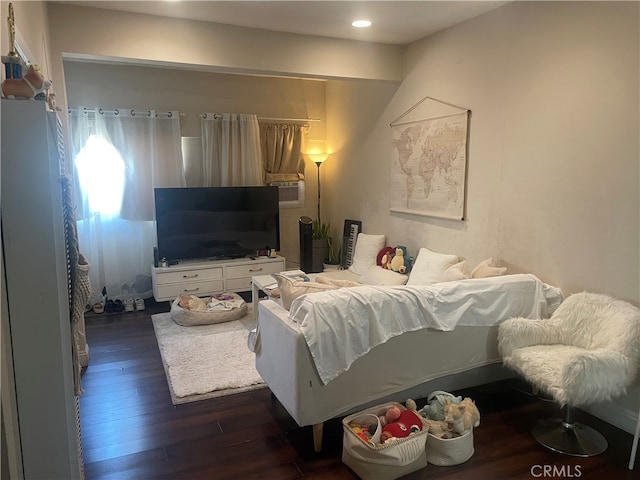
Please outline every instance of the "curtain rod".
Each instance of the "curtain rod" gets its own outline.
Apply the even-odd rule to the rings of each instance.
[[[140,111],[132,109],[117,109],[109,110],[101,108],[95,109],[91,109],[84,107],[79,107],[83,109],[84,114],[103,114],[107,113],[112,114],[119,115],[121,111],[131,116],[144,116],[151,117],[152,110],[144,110]],[[165,112],[155,111],[156,116],[165,116],[169,118],[173,117],[173,112],[169,111]],[[78,108],[69,108],[68,111],[69,114],[73,114],[78,112]],[[183,117],[185,113],[179,112],[179,116]]]
[[[304,123],[308,122],[321,122],[321,119],[311,118],[289,118],[267,117],[257,117],[259,121],[277,121],[300,122]],[[205,113],[200,115],[203,119],[211,118],[209,117],[213,115],[213,119],[221,118],[223,114],[217,113]]]

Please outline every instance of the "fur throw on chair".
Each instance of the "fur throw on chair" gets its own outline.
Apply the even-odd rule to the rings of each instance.
[[[532,384],[553,397],[560,405],[578,406],[612,399],[625,393],[627,387],[634,381],[640,361],[640,314],[638,308],[628,303],[606,295],[583,292],[569,296],[558,308],[549,319],[533,320],[518,318],[507,320],[500,325],[498,334],[499,348],[505,365],[516,371]]]

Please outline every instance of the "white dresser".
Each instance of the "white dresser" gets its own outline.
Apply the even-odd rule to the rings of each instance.
[[[285,268],[285,258],[280,256],[274,257],[259,257],[255,259],[246,258],[238,259],[206,261],[191,261],[165,267],[152,267],[153,294],[156,301],[172,301],[181,294],[190,294],[198,296],[206,296],[214,293],[252,291],[252,277],[258,275],[264,275],[282,272]]]

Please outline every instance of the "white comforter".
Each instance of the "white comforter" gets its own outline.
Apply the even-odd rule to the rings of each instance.
[[[532,274],[516,274],[482,279],[473,279],[422,286],[374,286],[366,285],[304,295],[293,301],[290,310],[290,318],[297,323],[308,345],[321,380],[326,384],[349,368],[353,362],[378,345],[397,335],[425,328],[450,331],[457,326],[492,325],[511,317],[542,318],[548,317],[562,301],[563,295],[559,289],[545,284]]]

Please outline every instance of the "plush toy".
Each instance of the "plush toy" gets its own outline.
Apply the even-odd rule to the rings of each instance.
[[[454,396],[448,392],[440,391],[434,391],[428,397],[428,404],[418,411],[421,416],[427,419],[439,421],[444,421],[445,418],[444,413],[444,409],[447,398],[451,403],[458,404],[462,401],[462,396]]]
[[[400,245],[395,248],[395,254],[391,260],[390,269],[403,274],[408,272],[410,269],[410,260],[406,253],[406,247]]]
[[[7,79],[2,82],[2,92],[5,97],[9,99],[20,98],[33,99],[39,94],[44,94],[51,86],[51,81],[45,81],[40,69],[37,65],[30,65],[24,77],[15,79]]]
[[[387,424],[391,423],[395,421],[400,417],[401,411],[399,407],[393,406],[387,410],[385,414],[385,418],[387,422]]]
[[[383,427],[382,433],[380,439],[383,444],[393,438],[403,438],[408,436],[412,433],[422,431],[422,421],[415,411],[411,410],[403,410],[397,420],[389,423]]]
[[[428,433],[438,438],[447,439],[454,438],[454,434],[450,428],[448,422],[424,419],[428,426]]]
[[[480,414],[475,404],[470,398],[466,397],[458,404],[453,403],[448,399],[445,400],[445,405],[444,409],[445,421],[450,427],[452,431],[461,435],[475,427],[478,427],[480,423]]]
[[[383,267],[381,268],[389,269],[390,267],[391,260],[395,252],[395,249],[389,246],[387,246],[380,250],[377,256],[377,265]]]

